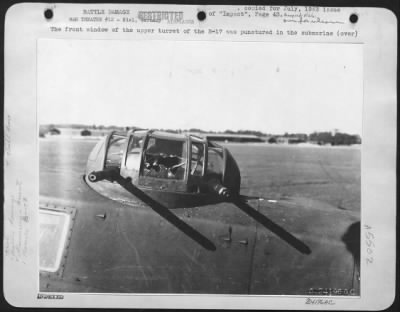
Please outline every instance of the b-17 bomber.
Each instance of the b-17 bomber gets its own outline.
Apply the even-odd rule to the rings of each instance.
[[[338,294],[359,295],[359,236],[359,213],[338,208],[329,202],[295,194],[256,194],[251,187],[252,176],[246,163],[250,158],[230,151],[230,145],[218,144],[209,138],[190,134],[176,134],[154,130],[133,129],[129,131],[113,131],[98,140],[87,138],[71,143],[60,143],[60,157],[44,138],[41,143],[41,153],[54,154],[50,161],[41,160],[40,203],[40,290],[48,292],[245,294],[264,295],[299,295]],[[262,176],[267,176],[270,168],[266,160],[254,170]],[[257,155],[257,145],[241,144],[240,151],[248,150]],[[257,190],[267,190],[267,185],[258,185]],[[239,165],[235,155],[242,157]],[[263,183],[259,180],[252,185]],[[246,187],[241,184],[246,179]]]

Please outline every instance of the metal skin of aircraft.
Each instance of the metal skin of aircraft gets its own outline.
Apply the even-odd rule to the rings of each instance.
[[[322,202],[301,198],[272,199],[240,195],[240,170],[235,160],[227,148],[201,137],[150,130],[133,130],[126,132],[113,132],[100,140],[89,155],[85,174],[71,178],[70,187],[50,196],[41,196],[40,210],[45,213],[65,215],[68,220],[47,238],[48,243],[41,244],[40,255],[57,255],[53,265],[42,265],[40,273],[40,291],[53,292],[140,293],[194,293],[217,294],[302,295],[322,294],[336,295],[359,295],[360,224],[357,216]],[[58,240],[58,250],[51,241],[58,233],[64,233],[65,241]]]

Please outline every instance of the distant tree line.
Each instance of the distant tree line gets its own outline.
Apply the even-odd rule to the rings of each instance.
[[[283,134],[276,134],[274,135],[254,130],[238,130],[236,131],[228,129],[224,131],[207,131],[197,128],[191,128],[189,129],[156,129],[158,130],[173,133],[185,133],[189,132],[196,133],[225,134],[250,135],[267,138],[269,143],[279,143],[280,138],[285,138],[288,142],[293,143],[310,142],[322,145],[328,144],[335,145],[344,145],[361,144],[361,138],[359,135],[355,135],[339,132],[314,132],[310,134],[300,133],[290,133],[286,132]],[[40,126],[40,137],[49,132],[52,134],[58,134],[61,132],[56,128],[61,128],[84,129],[81,135],[91,135],[91,133],[88,129],[106,130],[107,131],[115,130],[126,131],[134,129],[141,129],[141,127],[131,126],[116,126],[112,125],[108,126],[100,125],[68,124],[49,124]]]
[[[230,130],[226,130],[222,133],[227,134],[233,134],[250,135],[255,135],[260,137],[265,136],[267,136],[267,134],[260,131],[250,130],[240,130],[236,131]]]
[[[315,142],[318,144],[322,145],[326,144],[337,145],[343,145],[360,144],[361,142],[361,137],[358,135],[352,135],[344,133],[336,132],[338,133],[324,132],[315,132],[309,135],[309,141]]]

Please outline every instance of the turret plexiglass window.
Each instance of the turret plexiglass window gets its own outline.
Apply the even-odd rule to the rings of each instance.
[[[209,177],[214,177],[220,179],[218,180],[222,180],[223,171],[224,165],[223,152],[221,148],[215,147],[209,147],[208,152],[208,158],[207,171],[206,176]]]
[[[146,131],[139,131],[132,134],[129,142],[125,164],[128,170],[140,170],[141,154],[142,150],[146,133]]]
[[[192,142],[191,149],[191,167],[190,171],[191,175],[199,176],[203,175],[204,161],[204,153],[205,147],[204,149],[204,144],[199,142]]]
[[[124,148],[127,138],[127,137],[122,135],[116,134],[112,134],[108,143],[107,155],[106,156],[105,163],[104,165],[105,169],[115,168],[119,168],[121,167],[121,163],[124,152]]]
[[[150,137],[148,141],[144,157],[144,163],[143,176],[166,179],[176,179],[180,180],[184,179],[187,160],[187,146],[186,141],[174,140],[166,139],[162,138]]]

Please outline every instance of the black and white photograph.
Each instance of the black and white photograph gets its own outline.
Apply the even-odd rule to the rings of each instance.
[[[6,31],[5,148],[5,237],[4,241],[6,298],[9,302],[46,307],[205,308],[263,309],[268,308],[343,309],[382,308],[390,302],[393,288],[395,215],[395,70],[395,49],[389,44],[394,28],[387,12],[370,9],[270,6],[67,5],[24,4],[12,9],[6,22]],[[26,296],[20,299],[15,291],[17,283],[10,272],[26,277]],[[387,21],[380,29],[387,31],[384,37],[370,29],[374,18]],[[372,305],[373,295],[380,288],[381,299]],[[28,21],[34,26],[23,30],[17,26]],[[385,52],[376,43],[386,43]]]
[[[40,290],[61,292],[178,293],[292,295],[359,295],[360,213],[360,147],[362,143],[362,51],[360,46],[237,42],[198,42],[41,40],[38,45],[38,102],[40,170]]]

